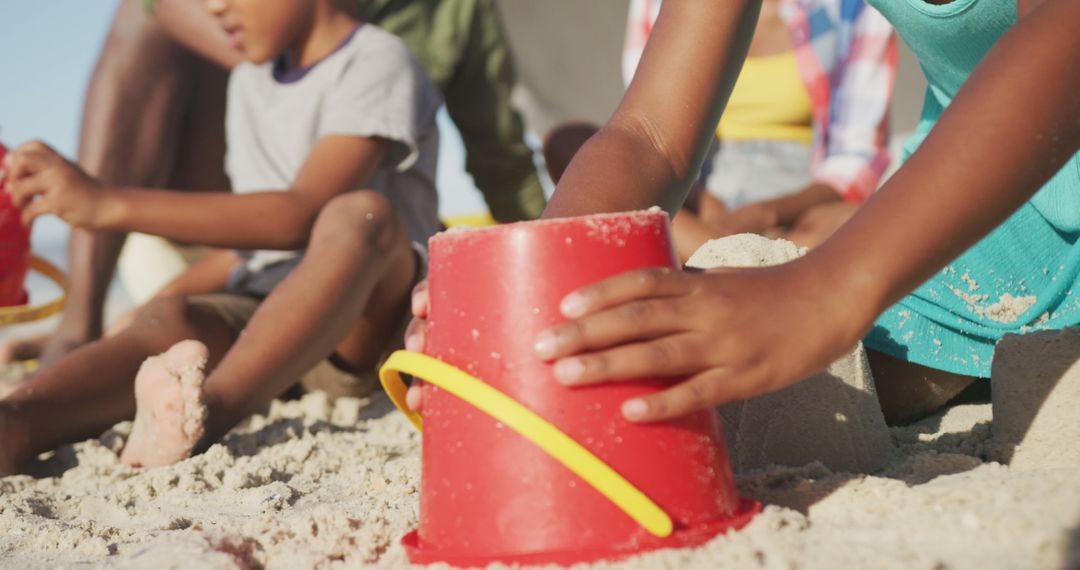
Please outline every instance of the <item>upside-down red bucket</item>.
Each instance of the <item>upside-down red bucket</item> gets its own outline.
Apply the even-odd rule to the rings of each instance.
[[[24,305],[28,299],[24,284],[30,263],[30,232],[21,222],[20,213],[13,204],[6,188],[6,182],[0,180],[0,307]],[[7,151],[3,144],[0,144],[0,166]]]
[[[554,382],[550,364],[538,359],[531,350],[534,337],[542,329],[564,320],[557,308],[562,298],[572,290],[628,270],[647,267],[677,267],[667,215],[660,210],[540,221],[440,234],[430,240],[429,289],[431,294],[426,353],[479,378],[553,424],[628,480],[671,517],[675,532],[663,538],[650,533],[583,480],[525,438],[464,401],[428,382],[424,386],[422,489],[419,528],[402,540],[413,563],[445,562],[460,566],[494,562],[563,564],[622,557],[651,549],[700,545],[722,531],[743,526],[761,506],[739,498],[715,412],[702,411],[675,421],[645,425],[631,423],[622,418],[619,406],[627,399],[661,390],[680,379],[648,379],[571,389]]]

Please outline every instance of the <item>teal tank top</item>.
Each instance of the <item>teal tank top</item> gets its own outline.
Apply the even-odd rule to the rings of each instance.
[[[1001,226],[905,299],[884,313],[865,341],[868,347],[906,360],[934,368],[972,376],[989,377],[994,345],[1004,334],[1080,325],[1080,288],[1072,292],[1080,276],[1080,155],[1074,156],[1056,176]],[[1015,0],[956,0],[939,6],[920,0],[866,0],[891,22],[899,35],[917,56],[928,83],[921,119],[913,136],[904,144],[904,160],[918,148],[975,68],[1017,19]]]

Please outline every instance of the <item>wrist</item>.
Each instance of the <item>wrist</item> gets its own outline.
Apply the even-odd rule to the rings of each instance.
[[[837,320],[835,315],[842,315],[838,342],[843,342],[845,346],[852,345],[864,337],[878,317],[888,306],[889,293],[887,284],[880,274],[851,257],[832,249],[823,249],[818,247],[791,264],[795,280],[805,292],[806,298],[814,300],[823,323]]]
[[[114,230],[123,229],[130,209],[127,198],[127,193],[120,189],[107,186],[103,186],[96,191],[98,202],[92,228],[98,230]]]

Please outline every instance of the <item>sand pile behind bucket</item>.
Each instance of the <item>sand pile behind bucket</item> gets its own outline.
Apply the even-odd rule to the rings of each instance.
[[[860,342],[825,371],[788,388],[752,399],[726,404],[720,410],[733,469],[738,472],[775,465],[799,466],[816,460],[834,471],[872,472],[883,468],[892,457],[893,450],[878,402],[865,352]],[[763,267],[790,262],[807,251],[786,240],[773,240],[753,234],[740,234],[709,241],[697,250],[688,262],[688,266],[703,269],[726,267]]]

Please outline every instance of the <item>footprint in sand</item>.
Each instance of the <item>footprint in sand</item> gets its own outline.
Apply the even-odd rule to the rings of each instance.
[[[204,369],[209,354],[204,344],[193,340],[185,340],[174,345],[167,351],[144,361],[135,380],[135,391],[137,410],[131,434],[120,457],[124,464],[139,467],[155,467],[173,464],[190,456],[195,446],[203,435],[207,412],[203,397]]]

